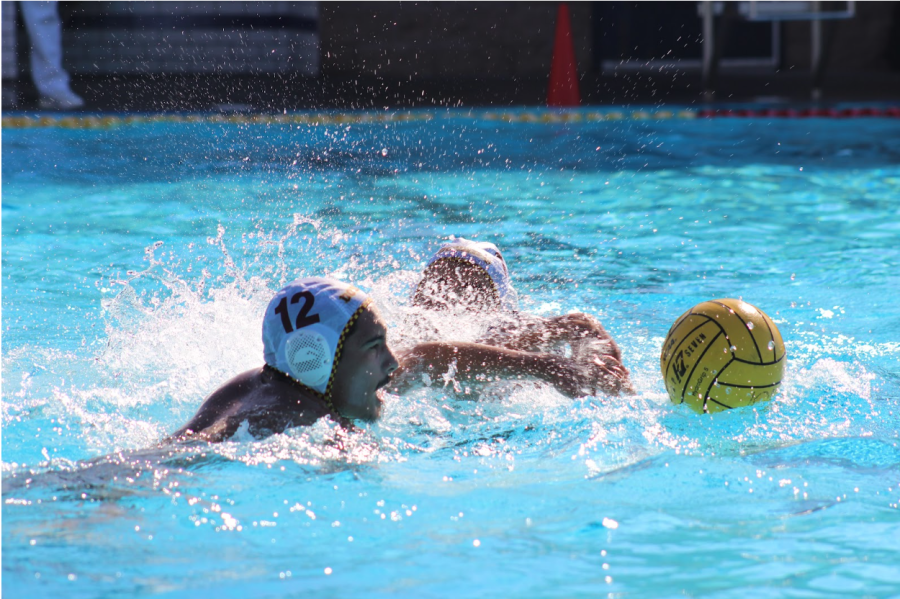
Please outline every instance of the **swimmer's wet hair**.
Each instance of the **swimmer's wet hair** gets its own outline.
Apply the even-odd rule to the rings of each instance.
[[[448,274],[453,271],[453,267],[462,267],[469,273],[477,273],[477,277],[485,283],[480,287],[490,290],[491,298],[497,306],[501,305],[500,293],[496,283],[487,271],[477,263],[455,256],[447,256],[434,261],[424,269],[422,278],[417,287],[412,299],[414,306],[425,302],[425,287],[429,282],[445,281],[460,284],[461,280],[448,281]]]

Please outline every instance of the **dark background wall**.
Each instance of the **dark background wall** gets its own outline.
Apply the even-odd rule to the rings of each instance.
[[[326,2],[321,4],[322,72],[336,74],[357,73],[390,77],[418,77],[509,78],[547,75],[552,57],[557,2]],[[591,27],[592,3],[571,3],[570,8],[573,35],[580,72],[591,70]]]
[[[97,109],[205,109],[230,102],[262,109],[337,107],[543,104],[552,57],[558,2],[92,2],[62,2],[66,64],[73,76],[73,86]],[[569,6],[583,102],[603,104],[702,102],[698,58],[702,47],[697,2],[573,2]],[[857,2],[855,18],[826,23],[825,99],[900,99],[900,2]],[[810,83],[810,22],[785,22],[776,34],[779,48],[767,66],[721,66],[715,100],[753,100],[761,96],[808,100]],[[4,107],[7,87],[17,85],[25,108],[33,97],[27,73],[27,39],[11,3],[4,0]],[[760,46],[759,25],[729,27],[726,52]],[[677,64],[663,68],[602,69],[610,61],[638,62],[667,56]],[[19,70],[9,67],[9,28],[16,34]],[[693,32],[679,40],[678,28]]]
[[[831,22],[824,25],[832,30],[833,39],[826,67],[835,72],[861,70],[874,71],[900,70],[900,63],[892,62],[891,57],[900,45],[898,26],[900,2],[856,2],[856,16],[852,19]],[[797,22],[786,22],[784,26],[783,38],[784,42],[783,66],[803,69],[810,67],[810,43],[811,37],[809,23]]]
[[[358,73],[397,77],[508,77],[545,75],[550,66],[557,6],[556,2],[500,2],[484,3],[462,2],[324,2],[320,4],[322,72],[339,74]],[[569,4],[579,73],[598,70],[595,49],[603,44],[603,37],[617,38],[638,32],[649,38],[664,24],[672,28],[689,22],[697,32],[701,31],[696,2],[577,2]],[[838,70],[892,70],[888,55],[900,42],[897,35],[898,2],[857,2],[855,18],[826,22],[826,27],[834,30],[827,67]],[[790,21],[782,24],[780,68],[810,68],[810,22]],[[732,30],[733,45],[750,45],[755,41],[751,37]],[[640,51],[629,54],[628,47],[610,58],[639,57]],[[617,10],[616,5],[627,5],[628,10]]]

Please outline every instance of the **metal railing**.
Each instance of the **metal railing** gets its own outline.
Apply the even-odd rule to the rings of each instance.
[[[713,95],[721,44],[716,35],[715,28],[715,17],[720,14],[725,18],[741,18],[748,21],[811,21],[811,61],[812,83],[811,95],[814,100],[820,99],[827,51],[831,45],[824,40],[822,24],[827,20],[847,19],[855,17],[855,0],[828,4],[843,4],[843,10],[823,10],[823,3],[819,1],[779,1],[715,2],[704,0],[698,7],[703,26],[703,42],[702,71],[704,95],[708,101]]]

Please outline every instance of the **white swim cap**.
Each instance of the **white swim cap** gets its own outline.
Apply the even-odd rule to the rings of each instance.
[[[507,266],[497,246],[488,242],[478,242],[462,238],[458,238],[453,241],[442,246],[438,252],[430,259],[426,268],[441,260],[454,259],[461,260],[476,265],[486,272],[492,281],[499,300],[504,308],[511,310],[517,309],[517,294],[512,285]]]
[[[266,364],[327,397],[348,330],[370,301],[366,294],[350,284],[326,278],[310,277],[295,280],[276,294],[267,307],[263,322],[264,357]]]

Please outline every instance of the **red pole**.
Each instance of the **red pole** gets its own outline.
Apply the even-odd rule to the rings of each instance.
[[[558,8],[553,55],[548,88],[547,105],[554,107],[571,107],[580,105],[580,96],[578,84],[578,78],[568,5],[566,2],[561,2]]]

